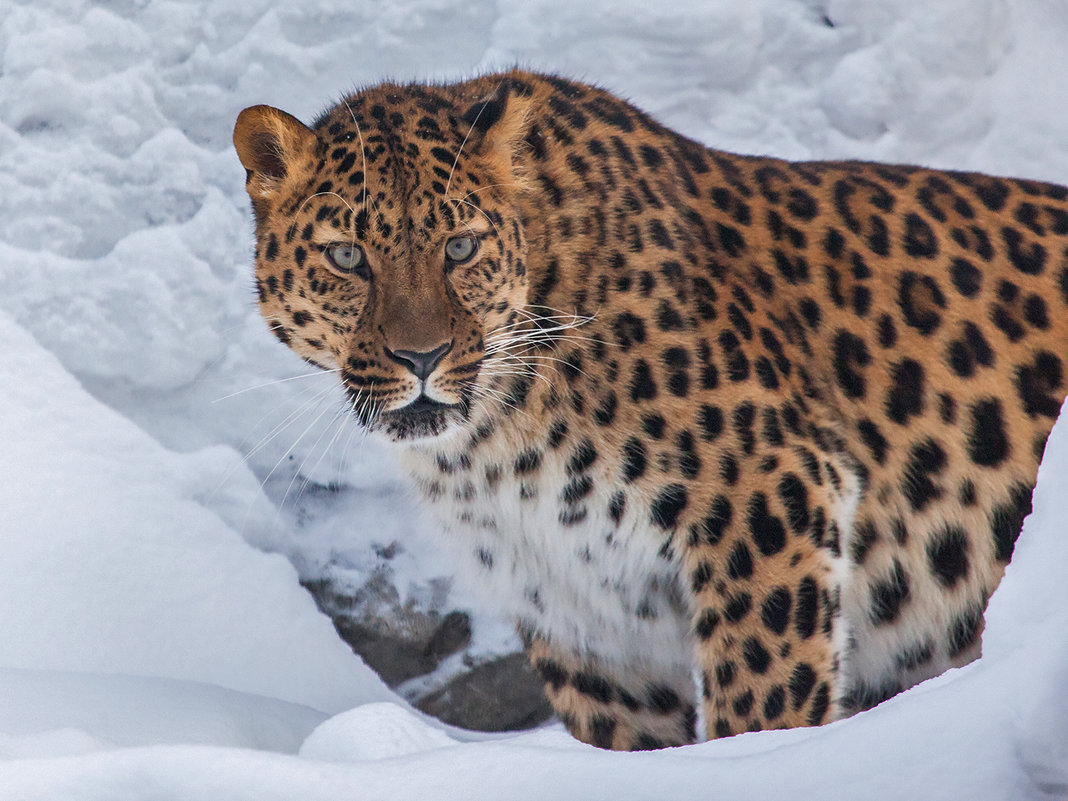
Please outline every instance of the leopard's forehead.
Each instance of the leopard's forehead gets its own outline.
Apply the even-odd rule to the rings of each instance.
[[[382,85],[345,97],[317,119],[312,127],[323,145],[314,191],[327,199],[336,194],[360,209],[355,215],[358,236],[367,233],[367,227],[389,235],[399,234],[398,225],[415,237],[433,229],[464,227],[481,216],[478,209],[493,203],[495,183],[488,165],[467,141],[473,125],[463,118],[463,112],[478,95],[478,87],[454,86]]]

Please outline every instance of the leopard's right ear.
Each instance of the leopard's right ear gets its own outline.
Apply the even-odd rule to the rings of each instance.
[[[241,112],[236,121],[233,137],[234,145],[240,159],[247,171],[246,188],[253,200],[267,199],[276,192],[284,179],[298,162],[313,154],[318,139],[315,133],[292,115],[267,105],[258,105],[247,108]]]

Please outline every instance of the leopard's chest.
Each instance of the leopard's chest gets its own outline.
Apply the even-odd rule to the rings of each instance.
[[[439,516],[471,579],[489,590],[502,611],[527,629],[562,646],[616,664],[672,672],[690,669],[689,607],[679,587],[677,556],[662,532],[653,529],[633,498],[629,501],[601,470],[570,453],[519,449],[504,443],[489,443],[474,451],[453,454],[409,452],[405,461],[432,509]]]

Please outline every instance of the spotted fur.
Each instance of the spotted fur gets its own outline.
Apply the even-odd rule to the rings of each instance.
[[[1048,434],[1067,390],[1063,363],[1068,351],[1068,189],[1047,184],[955,172],[849,162],[792,163],[712,151],[675,133],[606,91],[550,76],[515,71],[452,85],[382,85],[347,97],[310,126],[262,105],[242,112],[234,134],[256,216],[256,280],[261,308],[273,332],[307,361],[338,372],[360,423],[393,439],[422,492],[475,574],[517,622],[553,705],[574,736],[599,746],[640,750],[768,728],[816,725],[866,707],[979,654],[984,607],[1012,553]],[[331,259],[336,245],[361,248],[362,264],[343,270]]]

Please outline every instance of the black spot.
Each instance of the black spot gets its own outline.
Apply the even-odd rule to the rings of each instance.
[[[871,587],[870,618],[874,625],[883,625],[893,622],[899,615],[903,606],[908,599],[910,594],[908,578],[900,562],[895,558],[889,575],[882,580],[873,583]]]
[[[865,286],[855,286],[853,293],[853,305],[855,313],[859,316],[865,317],[870,309],[872,299],[871,290]]]
[[[545,683],[551,686],[553,690],[558,691],[568,682],[568,674],[566,670],[555,661],[545,658],[539,658],[534,663],[534,669]]]
[[[751,712],[754,700],[754,695],[751,689],[747,689],[736,697],[732,703],[732,707],[735,713],[739,717],[746,717]]]
[[[950,425],[954,424],[956,420],[956,402],[954,398],[946,393],[939,394],[939,413],[942,420],[945,424]]]
[[[584,438],[576,448],[568,462],[566,469],[569,474],[573,474],[580,473],[586,470],[594,463],[597,458],[597,453],[592,441],[588,438]]]
[[[957,258],[952,263],[950,270],[951,277],[955,287],[964,296],[970,298],[975,296],[981,287],[982,275],[974,265],[965,259]]]
[[[1011,557],[1025,517],[1030,513],[1032,506],[1032,487],[1021,484],[1016,484],[1012,487],[1008,501],[994,507],[989,518],[995,549],[995,557],[1002,562],[1008,562]]]
[[[1024,310],[1025,318],[1030,325],[1040,330],[1044,330],[1048,329],[1050,324],[1048,314],[1048,308],[1046,303],[1042,298],[1037,295],[1031,294],[1024,303]]]
[[[760,640],[754,637],[748,637],[743,644],[743,657],[750,670],[758,674],[762,674],[766,673],[771,661],[771,656],[763,645]]]
[[[626,352],[635,343],[643,343],[646,339],[646,331],[643,319],[629,312],[624,312],[616,317],[613,328],[617,340],[621,348]]]
[[[766,697],[763,709],[765,721],[769,722],[773,721],[781,716],[784,710],[785,704],[785,688],[781,685],[775,685],[768,693]]]
[[[527,450],[520,453],[515,461],[514,468],[514,472],[518,475],[530,473],[536,471],[540,465],[541,457],[540,451],[532,450]]]
[[[728,622],[733,624],[738,622],[744,618],[750,610],[751,606],[751,595],[747,592],[742,592],[729,598],[724,608],[724,617]]]
[[[1000,304],[996,304],[992,306],[991,314],[991,318],[995,326],[1004,333],[1011,342],[1016,342],[1024,337],[1025,331],[1023,327],[1009,310]]]
[[[838,384],[847,396],[853,398],[860,398],[864,396],[866,387],[864,378],[858,370],[868,365],[872,361],[863,339],[841,328],[837,333],[834,342],[834,363]]]
[[[897,334],[896,327],[892,318],[887,313],[880,316],[878,324],[878,334],[880,346],[884,348],[890,348],[897,342]]]
[[[940,325],[942,316],[934,307],[946,309],[946,299],[934,278],[905,270],[901,275],[899,284],[898,301],[907,324],[915,328],[925,335],[929,335]]]
[[[548,439],[548,443],[552,448],[556,448],[562,443],[568,432],[568,426],[566,421],[560,420],[554,422],[550,429]]]
[[[983,622],[983,605],[974,605],[962,613],[952,622],[947,633],[948,635],[949,656],[954,659],[973,645],[981,633]]]
[[[597,747],[605,749],[611,749],[613,738],[618,723],[615,719],[602,715],[597,714],[593,716],[590,723],[592,743]]]
[[[699,542],[703,542],[709,545],[715,545],[720,542],[732,519],[732,508],[728,499],[722,495],[717,495],[711,502],[707,516],[699,523],[691,526],[691,544],[695,545]]]
[[[1009,259],[1020,272],[1031,275],[1041,274],[1044,269],[1048,256],[1044,246],[1037,242],[1031,243],[1029,248],[1024,245],[1022,235],[1015,228],[1003,227],[1002,233],[1005,244],[1008,250]]]
[[[932,481],[931,476],[936,476],[945,468],[947,461],[946,455],[940,444],[929,438],[911,448],[910,457],[901,480],[901,488],[914,510],[921,511],[932,501],[941,498],[944,490]]]
[[[791,705],[794,710],[798,710],[804,704],[815,685],[817,677],[812,667],[806,663],[802,662],[797,664],[792,672],[789,684]]]
[[[744,401],[734,411],[732,417],[732,423],[744,452],[748,454],[753,454],[755,443],[755,438],[752,428],[755,415],[755,407],[750,401]]]
[[[667,381],[667,386],[670,393],[677,397],[687,397],[689,390],[689,378],[686,372],[681,371],[677,371],[670,374]]]
[[[736,671],[734,663],[730,661],[726,661],[717,665],[715,670],[717,682],[721,688],[725,688],[731,685],[736,675]]]
[[[803,533],[808,529],[810,521],[807,492],[802,481],[794,473],[785,473],[781,479],[778,488],[779,496],[786,510],[788,523],[795,533]]]
[[[586,671],[574,674],[571,684],[578,692],[604,704],[610,703],[612,698],[612,688],[608,681],[602,677]]]
[[[679,470],[685,478],[692,479],[696,477],[701,469],[702,462],[696,451],[693,434],[688,430],[680,431],[676,438],[676,443],[679,453],[678,458]]]
[[[665,747],[665,743],[658,738],[646,732],[641,732],[638,736],[631,750],[639,751],[650,750],[658,750]]]
[[[950,588],[966,576],[968,569],[968,543],[963,529],[957,525],[948,525],[931,538],[927,545],[927,554],[930,567],[937,580],[945,587]]]
[[[755,544],[764,556],[769,556],[779,552],[786,546],[785,528],[780,518],[769,513],[766,494],[756,491],[751,497],[747,509],[747,523]]]
[[[699,616],[695,628],[695,632],[700,639],[706,640],[710,638],[715,631],[719,624],[720,618],[717,612],[712,609],[704,609]]]
[[[970,184],[983,204],[993,211],[1000,211],[1004,206],[1010,192],[1009,188],[1002,180],[983,176],[968,176]]]
[[[843,235],[835,228],[829,228],[823,242],[823,246],[825,251],[830,258],[837,260],[843,255],[846,240]]]
[[[922,366],[914,359],[905,359],[892,367],[891,378],[892,383],[885,402],[886,412],[893,421],[904,426],[910,417],[922,414],[924,405],[924,372]]]
[[[929,662],[933,656],[933,644],[929,641],[916,643],[908,647],[896,657],[895,663],[900,670],[911,671]]]
[[[594,422],[598,425],[604,427],[609,425],[614,421],[618,405],[618,401],[615,392],[609,391],[599,407],[594,412]]]
[[[698,412],[698,425],[700,430],[701,438],[706,441],[713,441],[719,437],[723,430],[724,422],[722,411],[717,407],[704,404]]]
[[[873,686],[863,682],[858,682],[849,688],[841,702],[844,707],[853,711],[861,711],[870,709],[900,692],[902,688],[897,682],[890,682]]]
[[[849,543],[851,560],[858,566],[864,563],[871,548],[878,539],[878,531],[870,519],[864,519],[856,524]]]
[[[728,577],[735,580],[742,578],[749,578],[753,572],[753,563],[750,550],[744,542],[739,541],[735,545],[730,554],[727,561],[727,571]]]
[[[713,565],[709,562],[703,561],[694,570],[691,576],[691,586],[695,595],[700,593],[707,585],[711,581],[713,574]]]
[[[986,366],[991,366],[994,361],[994,353],[992,348],[980,329],[973,322],[965,322],[964,327],[964,335],[963,339],[952,342],[947,355],[947,360],[954,372],[961,377],[970,377],[976,372],[976,363]]]
[[[801,639],[806,639],[814,634],[816,627],[819,602],[819,594],[816,582],[810,577],[805,577],[800,581],[797,591],[797,607],[794,625],[797,633]]]
[[[646,697],[648,706],[652,711],[662,715],[669,714],[677,710],[681,705],[681,701],[677,693],[668,687],[661,685],[652,685],[647,688]]]
[[[782,430],[779,421],[778,415],[774,407],[764,407],[762,416],[763,418],[763,438],[766,443],[775,447],[783,445],[784,441]]]
[[[830,705],[830,692],[828,684],[825,682],[820,684],[813,699],[812,706],[807,721],[810,726],[816,726],[822,723]]]
[[[645,473],[647,463],[647,453],[643,444],[639,439],[632,437],[625,442],[623,449],[623,468],[624,480],[629,484]]]
[[[657,394],[657,388],[648,363],[643,359],[639,359],[634,363],[630,387],[630,393],[632,401],[647,400],[655,398]]]
[[[738,481],[739,475],[739,469],[737,461],[733,455],[725,452],[721,455],[719,465],[721,478],[729,485],[733,486]]]
[[[685,486],[678,484],[670,484],[664,487],[650,505],[650,518],[652,523],[664,529],[670,529],[675,526],[679,515],[687,505],[687,492]]]
[[[792,597],[789,591],[784,587],[777,587],[769,593],[761,605],[761,618],[764,625],[770,630],[779,635],[784,633],[789,623],[789,619],[792,603]]]
[[[888,448],[888,443],[876,424],[868,418],[865,418],[858,423],[858,430],[862,440],[869,449],[873,457],[877,463],[883,464]]]
[[[639,153],[642,160],[649,168],[655,170],[663,163],[663,158],[659,150],[647,144],[644,144],[639,147]]]
[[[914,213],[908,213],[905,219],[906,226],[904,243],[906,252],[909,256],[931,258],[938,254],[938,243],[933,231],[923,218]]]
[[[581,474],[566,484],[561,494],[561,500],[566,504],[573,505],[588,495],[593,490],[593,481],[587,474]]]
[[[663,298],[658,305],[656,313],[656,319],[657,327],[663,331],[671,331],[683,329],[683,320],[677,309],[669,302]]]
[[[1016,372],[1018,393],[1023,403],[1025,412],[1032,417],[1040,415],[1054,419],[1058,416],[1061,404],[1060,398],[1051,394],[1061,386],[1063,376],[1061,359],[1047,351],[1038,351],[1032,365],[1020,365]]]
[[[1000,400],[991,398],[977,402],[971,409],[972,425],[967,444],[969,455],[974,463],[987,467],[997,467],[1009,456],[1010,445],[1002,413]]]
[[[610,518],[614,523],[618,525],[624,513],[626,504],[625,495],[622,491],[616,491],[611,497],[609,501],[608,512]]]
[[[652,413],[642,416],[642,430],[649,436],[658,440],[663,438],[666,421],[662,415],[655,413]]]
[[[720,242],[727,254],[733,258],[740,256],[746,247],[745,241],[738,229],[718,222],[716,226]]]
[[[973,506],[976,502],[976,489],[974,483],[970,480],[965,479],[961,484],[958,491],[958,499],[963,506]]]

